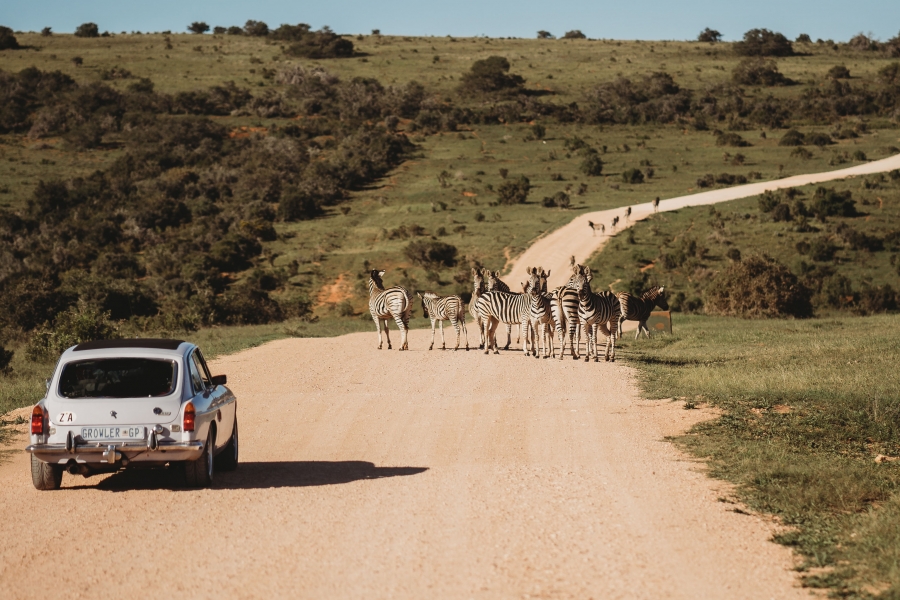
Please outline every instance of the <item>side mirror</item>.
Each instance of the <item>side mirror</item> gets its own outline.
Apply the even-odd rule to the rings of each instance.
[[[211,376],[211,382],[213,386],[222,385],[226,385],[227,381],[227,375],[222,374],[222,375]]]

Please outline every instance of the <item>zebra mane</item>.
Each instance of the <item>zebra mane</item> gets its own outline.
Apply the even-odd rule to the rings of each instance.
[[[659,286],[653,286],[647,291],[642,294],[641,297],[642,300],[654,300],[662,294],[664,288]]]

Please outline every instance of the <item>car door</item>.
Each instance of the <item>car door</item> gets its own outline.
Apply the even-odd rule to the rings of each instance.
[[[211,375],[199,349],[195,349],[191,354],[190,361],[192,371],[196,370],[202,383],[204,390],[203,395],[209,402],[209,409],[216,422],[216,437],[215,444],[217,449],[223,447],[228,441],[233,430],[234,420],[234,407],[233,398],[224,386],[214,386],[211,381]]]

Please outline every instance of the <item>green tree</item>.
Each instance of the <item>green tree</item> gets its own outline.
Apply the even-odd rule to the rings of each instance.
[[[735,43],[734,48],[736,53],[743,56],[792,56],[794,53],[791,42],[783,35],[766,29],[751,29],[744,34],[743,40]]]
[[[525,81],[521,76],[509,73],[511,66],[508,60],[501,56],[491,56],[474,62],[470,70],[462,76],[461,89],[465,92],[477,94],[491,94],[514,93],[519,91]]]
[[[186,28],[190,31],[195,34],[203,34],[210,30],[210,28],[208,24],[204,22],[193,22]]]
[[[507,180],[497,188],[498,200],[500,204],[509,205],[525,203],[531,189],[530,180],[523,175],[515,179]]]
[[[84,23],[78,26],[73,34],[77,37],[90,38],[95,38],[100,36],[98,27],[95,23],[90,22]]]
[[[721,41],[722,34],[718,31],[707,27],[699,34],[697,38],[699,42],[704,42],[713,43]]]
[[[19,49],[20,47],[12,29],[4,26],[0,26],[0,50],[13,49]]]

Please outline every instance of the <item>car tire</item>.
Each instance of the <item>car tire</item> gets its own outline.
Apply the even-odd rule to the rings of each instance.
[[[38,459],[33,455],[31,455],[31,469],[32,481],[35,488],[42,491],[51,490],[58,490],[61,486],[63,471],[63,466],[47,463]]]
[[[221,471],[233,471],[237,469],[239,458],[239,441],[237,416],[235,416],[232,434],[228,442],[221,452],[216,458],[216,468]]]
[[[191,461],[185,461],[184,466],[185,482],[188,487],[210,487],[213,481],[214,465],[214,428],[210,427],[207,439],[202,454],[198,459]]]

